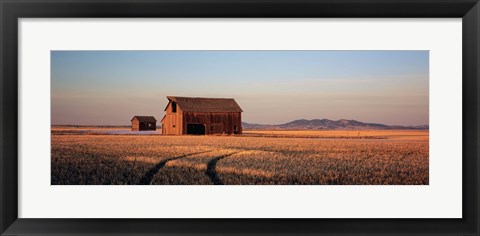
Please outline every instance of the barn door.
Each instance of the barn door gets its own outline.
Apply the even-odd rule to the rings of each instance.
[[[187,124],[187,134],[198,135],[205,135],[205,125],[203,124]]]

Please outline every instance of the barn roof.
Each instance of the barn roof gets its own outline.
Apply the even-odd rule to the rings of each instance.
[[[132,120],[136,119],[140,122],[154,123],[158,121],[152,116],[134,116],[131,121],[134,121]]]
[[[167,96],[170,102],[175,101],[182,111],[201,112],[243,112],[243,111],[233,98],[209,98],[189,97]]]

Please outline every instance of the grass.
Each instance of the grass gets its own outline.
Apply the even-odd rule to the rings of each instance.
[[[70,133],[62,134],[60,129],[52,134],[51,183],[72,185],[85,184],[103,185],[107,184],[205,185],[212,184],[245,185],[291,185],[295,184],[312,185],[332,184],[337,185],[423,185],[429,183],[429,150],[428,131],[350,131],[348,136],[345,131],[247,131],[242,136],[175,136],[153,135],[97,135]],[[350,136],[351,132],[359,132],[365,136]]]

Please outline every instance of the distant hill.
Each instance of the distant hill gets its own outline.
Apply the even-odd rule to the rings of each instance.
[[[271,129],[294,130],[345,130],[349,129],[360,130],[374,129],[379,130],[407,129],[429,130],[429,125],[415,126],[391,126],[383,124],[373,123],[366,123],[354,120],[350,120],[342,119],[336,121],[327,119],[312,119],[314,120],[299,119],[283,124],[277,125],[257,124],[253,124],[242,122],[243,129]]]

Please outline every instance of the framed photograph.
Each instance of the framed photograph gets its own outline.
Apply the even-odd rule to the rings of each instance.
[[[1,1],[1,140],[0,235],[87,235],[110,234],[139,235],[272,235],[277,234],[300,235],[479,235],[479,78],[480,6],[477,0],[455,1],[322,1],[165,1],[161,0],[141,1],[38,0],[38,1]]]

